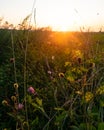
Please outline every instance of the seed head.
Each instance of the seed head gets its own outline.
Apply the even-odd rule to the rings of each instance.
[[[14,102],[18,99],[14,96],[11,96],[11,100]]]
[[[64,77],[64,72],[63,74],[62,72],[58,74],[60,78],[61,77]]]
[[[10,58],[10,62],[13,63],[15,59],[14,58]]]
[[[2,103],[4,106],[7,106],[8,104],[7,100],[3,100]]]
[[[14,88],[17,89],[18,87],[18,83],[14,83]]]
[[[78,63],[81,64],[82,60],[81,58],[78,58]]]

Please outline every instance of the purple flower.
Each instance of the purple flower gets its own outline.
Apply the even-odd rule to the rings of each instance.
[[[31,94],[35,94],[36,92],[32,86],[31,86],[26,90]]]
[[[24,106],[23,104],[19,103],[18,106],[18,110],[22,110]]]

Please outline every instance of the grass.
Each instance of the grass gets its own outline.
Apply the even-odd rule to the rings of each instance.
[[[103,115],[104,99],[104,56],[104,43],[103,45],[104,37],[104,33],[102,32],[62,32],[53,32],[48,29],[26,30],[24,27],[20,30],[1,29],[0,32],[1,37],[0,42],[0,51],[2,52],[0,58],[1,63],[0,68],[0,94],[1,100],[0,111],[0,129],[5,130],[43,130],[69,130],[104,130],[104,119]]]

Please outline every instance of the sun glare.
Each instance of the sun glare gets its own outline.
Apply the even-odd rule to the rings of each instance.
[[[67,31],[71,29],[73,28],[71,27],[73,27],[77,17],[73,14],[75,14],[74,8],[73,4],[74,5],[72,1],[71,3],[67,0],[66,1],[66,2],[63,0],[59,1],[61,0],[53,1],[55,0],[51,1],[50,0],[50,4],[48,1],[47,6],[47,8],[43,8],[44,4],[44,2],[42,6],[41,4],[39,10],[37,5],[37,19],[36,17],[37,23],[40,23],[41,20],[41,25],[46,26],[50,26],[53,30],[62,31]],[[42,12],[42,16],[40,13],[40,8]]]
[[[62,26],[56,30],[59,30],[57,31],[68,32],[69,31],[68,27],[63,25],[64,26]]]
[[[46,0],[39,2],[37,0],[36,22],[37,20],[38,26],[48,27],[47,26],[53,27],[52,28],[53,30],[60,31],[70,31],[80,30],[80,27],[85,27],[86,29],[90,27],[95,27],[96,24],[97,26],[100,21],[99,18],[100,16],[98,12],[97,14],[97,10],[99,10],[97,5],[98,5],[99,1],[98,3],[97,0],[95,4],[93,4],[93,0],[91,1],[87,1],[77,0],[79,1],[73,0]],[[92,8],[93,6],[93,10]]]
[[[76,30],[80,31],[81,30],[79,29],[84,27],[84,31],[88,30],[90,27],[90,30],[96,30],[97,28],[98,32],[100,28],[103,28],[104,31],[104,9],[103,4],[104,6],[104,0],[31,0],[31,2],[28,0],[15,0],[7,1],[6,0],[3,1],[1,0],[0,7],[0,13],[1,19],[3,16],[4,20],[5,20],[12,24],[16,26],[17,25],[21,23],[29,14],[32,14],[32,17],[30,21],[32,25],[38,28],[45,27],[50,27],[53,29],[51,30],[60,31],[76,31]],[[35,1],[34,8],[32,7],[33,5],[33,1]],[[24,1],[25,1],[25,5],[24,6]],[[33,12],[31,12],[32,10],[33,9]],[[6,1],[6,3],[5,5],[5,1]],[[19,10],[18,8],[19,6]]]

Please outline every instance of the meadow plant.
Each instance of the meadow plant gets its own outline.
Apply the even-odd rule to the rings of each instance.
[[[5,60],[2,65],[0,71],[0,76],[4,78],[0,78],[1,88],[0,96],[3,98],[1,100],[2,104],[0,108],[1,112],[0,116],[2,120],[1,119],[0,129],[7,129],[14,130],[12,129],[20,130],[18,129],[25,130],[69,130],[67,129],[74,130],[99,130],[104,129],[104,119],[103,115],[104,101],[104,76],[103,72],[104,70],[103,53],[104,49],[100,49],[103,47],[103,43],[99,44],[99,43],[96,44],[97,40],[93,39],[94,35],[98,36],[99,34],[88,33],[78,32],[80,33],[75,32],[64,34],[60,32],[51,32],[50,30],[40,29],[35,31],[25,28],[21,26],[20,30],[12,30],[10,31],[11,41],[8,45],[8,48],[11,46],[11,52],[10,49],[6,52],[10,55],[2,55]],[[2,57],[0,61],[3,61]],[[25,25],[27,25],[25,20]],[[9,122],[7,121],[9,118]]]

